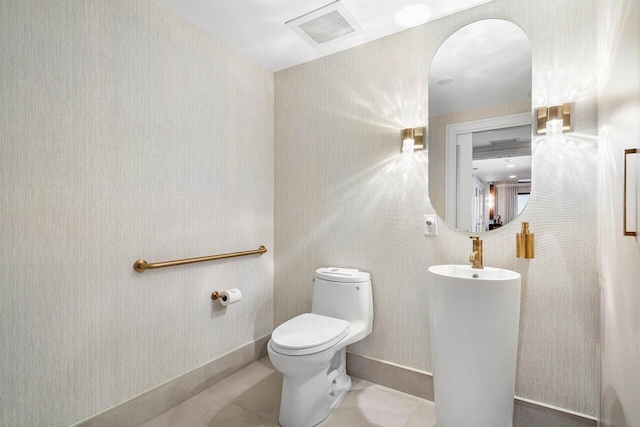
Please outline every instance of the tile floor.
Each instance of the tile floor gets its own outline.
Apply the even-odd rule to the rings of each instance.
[[[148,422],[142,427],[198,427],[202,426],[213,427],[267,427],[278,426],[278,419],[282,382],[282,375],[273,368],[267,356],[266,357]],[[425,400],[356,378],[352,378],[352,386],[340,404],[320,426],[325,427],[351,427],[370,426],[399,427],[435,427],[435,408],[433,402]]]

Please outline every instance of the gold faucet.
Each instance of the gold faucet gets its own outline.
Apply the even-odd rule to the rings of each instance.
[[[469,261],[473,264],[471,268],[478,269],[483,269],[482,241],[478,236],[470,236],[471,239],[473,239],[473,251],[469,257]]]

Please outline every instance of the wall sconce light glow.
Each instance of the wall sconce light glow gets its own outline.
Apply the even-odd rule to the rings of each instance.
[[[563,89],[564,71],[560,69],[550,71],[547,75],[547,105],[550,106],[563,105]]]
[[[406,128],[402,130],[402,150],[403,162],[405,166],[410,168],[414,166],[415,162],[414,152],[425,149],[424,140],[425,127],[416,127],[414,128]]]
[[[417,120],[418,106],[417,102],[414,100],[406,100],[404,103],[403,116],[402,120],[405,127],[402,131],[402,150],[403,162],[406,167],[411,167],[415,164],[414,153],[415,151],[424,149],[424,127],[416,127]]]
[[[489,209],[494,209],[494,195],[490,193],[487,197],[486,200],[486,204]]]
[[[408,129],[402,129],[402,164],[407,168],[412,167],[415,161],[413,155],[415,148],[415,133],[412,127]]]
[[[403,140],[402,147],[402,152],[403,162],[405,166],[411,166],[414,160],[415,143],[414,128],[409,128],[402,131]]]
[[[548,138],[563,140],[562,132],[571,130],[571,103],[563,103],[564,75],[564,70],[556,69],[548,73],[547,78],[547,107],[538,108],[538,125],[537,134],[546,134]]]
[[[507,169],[508,168],[512,168],[516,166],[514,165],[512,160],[511,159],[507,159],[506,161],[505,159]]]
[[[408,128],[414,128],[417,122],[417,113],[418,111],[417,106],[417,102],[414,100],[407,100],[404,102],[403,113],[403,122],[404,126]]]
[[[515,175],[510,175],[509,178],[512,179],[518,177]]]
[[[407,28],[416,26],[425,23],[431,18],[432,14],[431,8],[425,4],[414,4],[405,7],[398,12],[395,17],[395,20],[398,25]]]
[[[547,105],[552,108],[562,106],[563,102],[563,82],[564,72],[561,70],[553,70],[547,74]],[[563,118],[561,114],[552,115],[548,114],[546,126],[547,136],[553,138],[562,136]]]

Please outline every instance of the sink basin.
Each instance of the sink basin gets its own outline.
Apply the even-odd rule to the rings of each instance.
[[[517,272],[496,268],[475,269],[464,265],[440,265],[429,267],[428,280],[431,323],[431,347],[433,364],[437,427],[463,426],[486,427],[512,427],[519,323],[521,276]]]

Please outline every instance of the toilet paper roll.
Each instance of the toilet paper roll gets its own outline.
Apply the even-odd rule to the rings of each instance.
[[[224,290],[220,292],[220,296],[219,300],[222,305],[225,306],[239,302],[242,298],[242,294],[240,290],[236,288],[231,288],[233,289]]]

